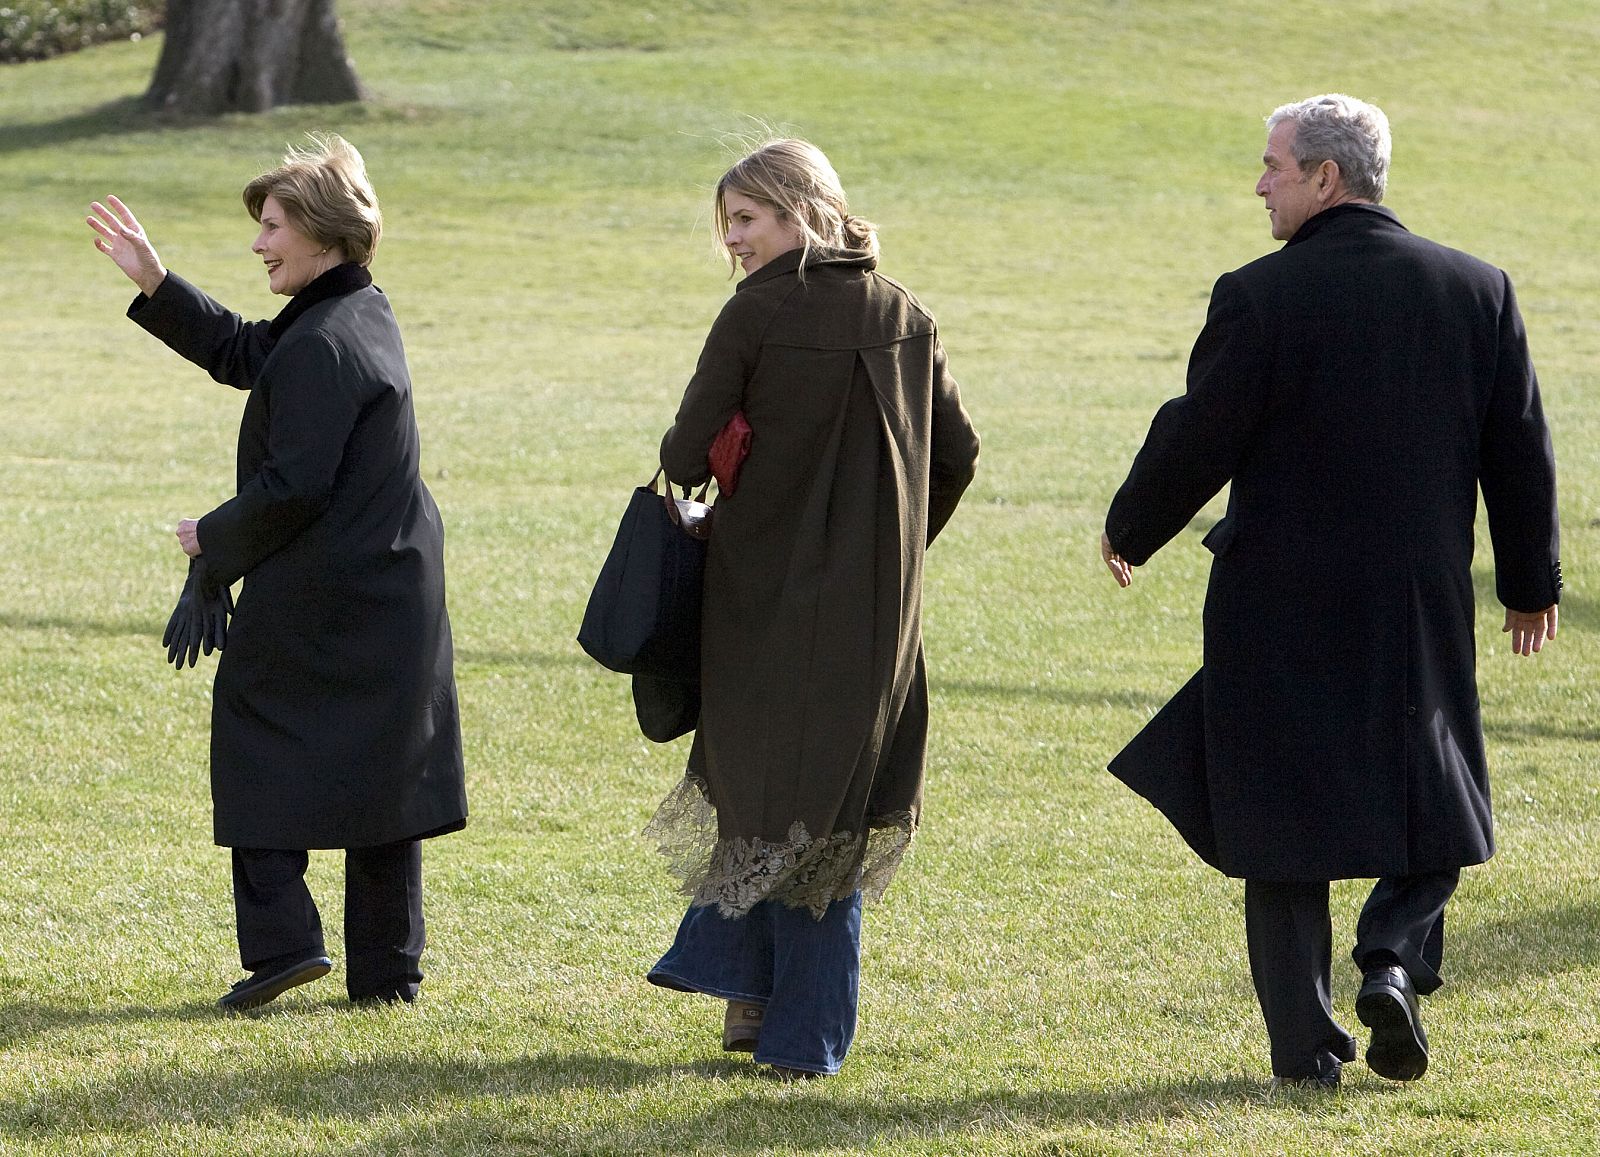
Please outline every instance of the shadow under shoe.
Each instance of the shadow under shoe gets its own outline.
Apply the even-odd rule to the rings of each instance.
[[[724,1021],[722,1046],[724,1051],[753,1053],[758,1047],[760,1031],[764,1016],[764,1006],[752,1003],[729,1000]]]
[[[1429,1058],[1427,1037],[1421,1022],[1419,1002],[1412,982],[1403,968],[1393,965],[1367,971],[1356,1001],[1356,1012],[1361,1023],[1373,1031],[1366,1055],[1368,1067],[1379,1076],[1396,1081],[1411,1081],[1420,1078],[1428,1067]]]

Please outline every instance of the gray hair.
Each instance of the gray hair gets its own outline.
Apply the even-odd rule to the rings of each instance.
[[[1377,106],[1340,93],[1318,95],[1277,108],[1266,120],[1269,135],[1281,122],[1292,122],[1296,128],[1291,152],[1303,172],[1327,160],[1335,161],[1350,193],[1359,198],[1379,204],[1385,192],[1391,152],[1391,140],[1387,117]]]

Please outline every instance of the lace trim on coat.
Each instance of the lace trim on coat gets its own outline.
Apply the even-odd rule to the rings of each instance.
[[[715,812],[701,781],[686,777],[666,798],[642,833],[655,841],[694,907],[716,905],[723,917],[743,917],[758,901],[771,900],[806,909],[820,921],[831,901],[846,898],[859,890],[867,901],[878,901],[891,881],[914,835],[915,824],[910,811],[875,818],[868,832],[838,832],[813,840],[799,820],[793,823],[783,841],[739,837],[719,839]]]

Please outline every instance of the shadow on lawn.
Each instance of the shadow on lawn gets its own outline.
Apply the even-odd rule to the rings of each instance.
[[[666,1075],[673,1067],[585,1053],[537,1055],[515,1060],[476,1061],[464,1057],[388,1055],[318,1064],[286,1058],[282,1064],[220,1069],[209,1052],[195,1068],[171,1061],[124,1066],[103,1080],[85,1080],[0,1104],[0,1137],[91,1136],[114,1145],[115,1135],[138,1133],[154,1125],[223,1130],[267,1116],[306,1121],[334,1117],[357,1121],[396,1115],[418,1120],[478,1098],[557,1097],[574,1090],[621,1091]],[[204,1016],[214,1019],[217,1014],[208,1005]],[[181,1019],[197,1015],[183,1009]]]
[[[0,1003],[0,1050],[14,1047],[35,1036],[54,1031],[96,1026],[112,1026],[144,1021],[178,1022],[215,1020],[220,1015],[212,1002],[196,1002],[176,1007],[74,1008],[28,1000],[10,1000]]]
[[[51,615],[34,615],[18,612],[0,612],[0,629],[45,631],[62,630],[74,635],[101,637],[145,636],[159,639],[162,627],[153,621],[129,619],[111,620]]]
[[[929,680],[930,691],[949,697],[992,698],[1006,700],[1033,699],[1067,706],[1136,708],[1153,711],[1165,703],[1170,693],[1156,692],[1122,688],[1103,688],[1083,689],[1037,684],[1013,684],[968,680],[954,680],[934,678]]]
[[[1517,915],[1473,925],[1446,922],[1445,976],[1448,983],[1460,982],[1465,989],[1479,984],[1514,983],[1561,972],[1600,966],[1600,939],[1594,932],[1600,921],[1600,900],[1521,910]]]
[[[542,1153],[737,1153],[791,1149],[834,1149],[900,1137],[918,1139],[1081,1125],[1124,1126],[1131,1122],[1214,1117],[1218,1106],[1273,1103],[1291,1111],[1323,1112],[1335,1101],[1302,1092],[1270,1094],[1262,1083],[1248,1079],[1159,1082],[1151,1086],[1040,1092],[994,1089],[957,1096],[885,1096],[881,1090],[853,1089],[843,1081],[780,1086],[744,1059],[707,1059],[685,1064],[653,1064],[581,1052],[475,1062],[463,1056],[387,1056],[319,1065],[286,1059],[283,1065],[230,1070],[185,1070],[168,1061],[127,1067],[100,1081],[82,1081],[0,1105],[0,1136],[66,1136],[109,1143],[152,1127],[224,1130],[268,1117],[379,1122],[380,1133],[341,1151],[353,1154],[387,1154],[422,1144],[435,1151]],[[658,1082],[664,1095],[686,1074],[724,1084],[740,1097],[704,1102],[700,1091],[685,1094],[701,1103],[694,1113],[651,1112],[636,1104],[626,1115],[564,1099],[577,1092],[619,1093]],[[1343,1098],[1383,1095],[1389,1085],[1352,1081]],[[514,1098],[530,1098],[527,1105],[506,1106]]]
[[[42,123],[0,126],[0,155],[51,147],[82,140],[90,140],[129,131],[145,130],[166,123],[156,118],[144,106],[142,97],[127,97],[98,106],[93,109]]]
[[[941,1141],[955,1153],[1007,1135],[1056,1132],[1074,1127],[1124,1128],[1141,1123],[1192,1118],[1200,1129],[1230,1107],[1273,1105],[1289,1113],[1323,1114],[1345,1101],[1388,1095],[1396,1086],[1352,1081],[1338,1099],[1309,1092],[1269,1093],[1264,1084],[1250,1080],[1167,1082],[1148,1087],[1117,1087],[1098,1090],[1023,1092],[1008,1088],[978,1090],[954,1097],[885,1095],[881,1090],[848,1091],[823,1081],[795,1087],[778,1086],[743,1064],[741,1099],[721,1098],[691,1114],[635,1113],[620,1121],[611,1114],[597,1113],[591,1121],[546,1122],[536,1108],[523,1118],[458,1117],[426,1126],[425,1140],[440,1151],[560,1154],[734,1154],[816,1150],[834,1152]],[[350,1154],[376,1155],[404,1151],[425,1139],[415,1128],[401,1127],[348,1150]],[[1042,1138],[1033,1151],[1044,1153],[1072,1152]]]

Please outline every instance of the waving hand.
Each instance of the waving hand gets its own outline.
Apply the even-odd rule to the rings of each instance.
[[[117,196],[107,196],[108,206],[96,201],[90,206],[94,215],[86,218],[87,223],[96,233],[95,244],[97,249],[109,256],[146,296],[152,295],[166,277],[166,270],[134,214]]]

